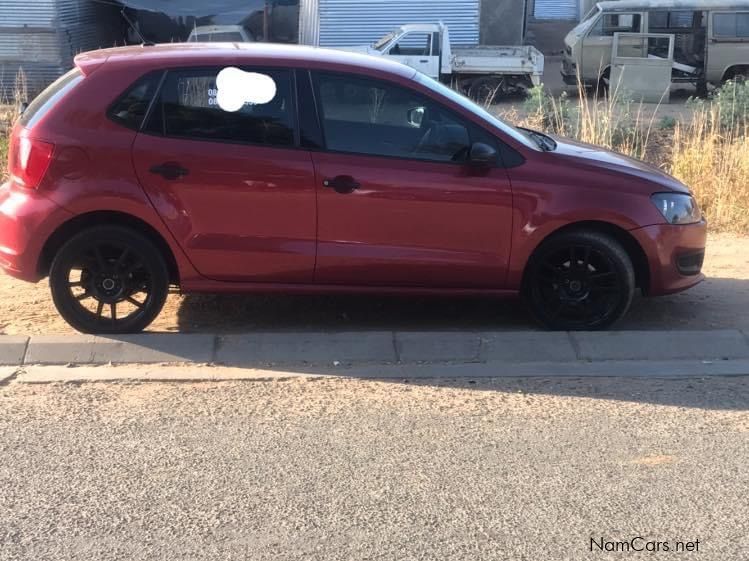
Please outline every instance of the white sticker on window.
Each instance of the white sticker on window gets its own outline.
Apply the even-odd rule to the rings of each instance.
[[[218,75],[216,81],[217,88],[216,97],[216,102],[221,109],[228,112],[237,112],[246,104],[266,104],[273,100],[276,95],[277,90],[275,81],[268,75],[252,72],[247,72],[235,67],[226,67]]]

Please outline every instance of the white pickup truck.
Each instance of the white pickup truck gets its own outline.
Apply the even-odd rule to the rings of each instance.
[[[544,55],[532,46],[482,46],[452,49],[448,27],[441,23],[431,24],[410,24],[401,26],[370,46],[347,47],[342,50],[366,53],[375,56],[385,56],[414,68],[431,77],[452,85],[478,101],[487,102],[495,97],[518,92],[541,82],[544,68]]]

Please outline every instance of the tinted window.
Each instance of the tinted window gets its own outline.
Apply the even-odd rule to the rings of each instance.
[[[249,73],[250,79],[232,83],[231,97],[240,96],[239,109],[227,108],[217,86],[217,77],[224,68],[198,70],[169,71],[160,92],[160,102],[149,123],[148,130],[175,137],[281,146],[294,146],[294,130],[290,72],[283,70],[262,70],[242,69]],[[271,80],[275,87],[275,93],[270,100],[259,101],[254,97],[260,89],[254,80],[258,75],[265,80]]]
[[[612,14],[603,14],[593,27],[590,34],[593,36],[612,36],[616,33],[639,33],[641,30],[641,18],[640,14]]]
[[[749,12],[731,14],[727,13],[714,14],[713,19],[713,35],[717,37],[728,37],[749,38]]]
[[[327,148],[334,151],[450,162],[465,161],[470,145],[470,135],[467,125],[427,98],[410,90],[384,82],[347,76],[322,74],[316,77],[317,92],[324,135]]]
[[[657,11],[649,13],[649,28],[651,33],[655,30],[666,30],[670,29],[675,30],[692,28],[695,17],[695,12],[689,11]],[[701,13],[698,13],[698,17],[701,17]]]
[[[81,81],[85,78],[78,69],[74,69],[69,72],[58,79],[49,86],[31,102],[19,120],[21,125],[28,128],[33,128],[43,116],[47,114],[49,110]]]
[[[154,95],[160,78],[162,74],[161,72],[149,74],[138,81],[121,96],[112,106],[109,111],[109,115],[111,119],[129,128],[136,130],[140,128],[149,106]]]

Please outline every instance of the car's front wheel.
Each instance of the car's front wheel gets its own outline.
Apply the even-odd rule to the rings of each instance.
[[[544,242],[532,256],[526,273],[524,291],[532,314],[546,327],[557,330],[599,330],[610,326],[624,316],[630,307],[635,289],[635,275],[631,259],[618,241],[608,235],[591,231],[574,231],[557,235]]]
[[[105,334],[135,333],[144,330],[159,314],[165,302],[169,285],[169,277],[167,267],[163,257],[155,245],[147,238],[134,230],[117,226],[101,226],[88,229],[77,234],[64,244],[56,254],[50,270],[50,284],[53,300],[60,314],[75,329],[84,333]]]

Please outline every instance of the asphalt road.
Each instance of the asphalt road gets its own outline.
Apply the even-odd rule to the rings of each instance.
[[[682,559],[745,561],[749,556],[749,378],[670,380],[616,378],[590,379],[383,382],[340,379],[299,379],[257,383],[24,385],[15,380],[0,388],[0,559],[67,560],[366,560],[497,560]],[[656,553],[591,552],[591,541],[624,542],[638,536],[670,546]],[[698,552],[676,553],[677,542],[690,543]]]

